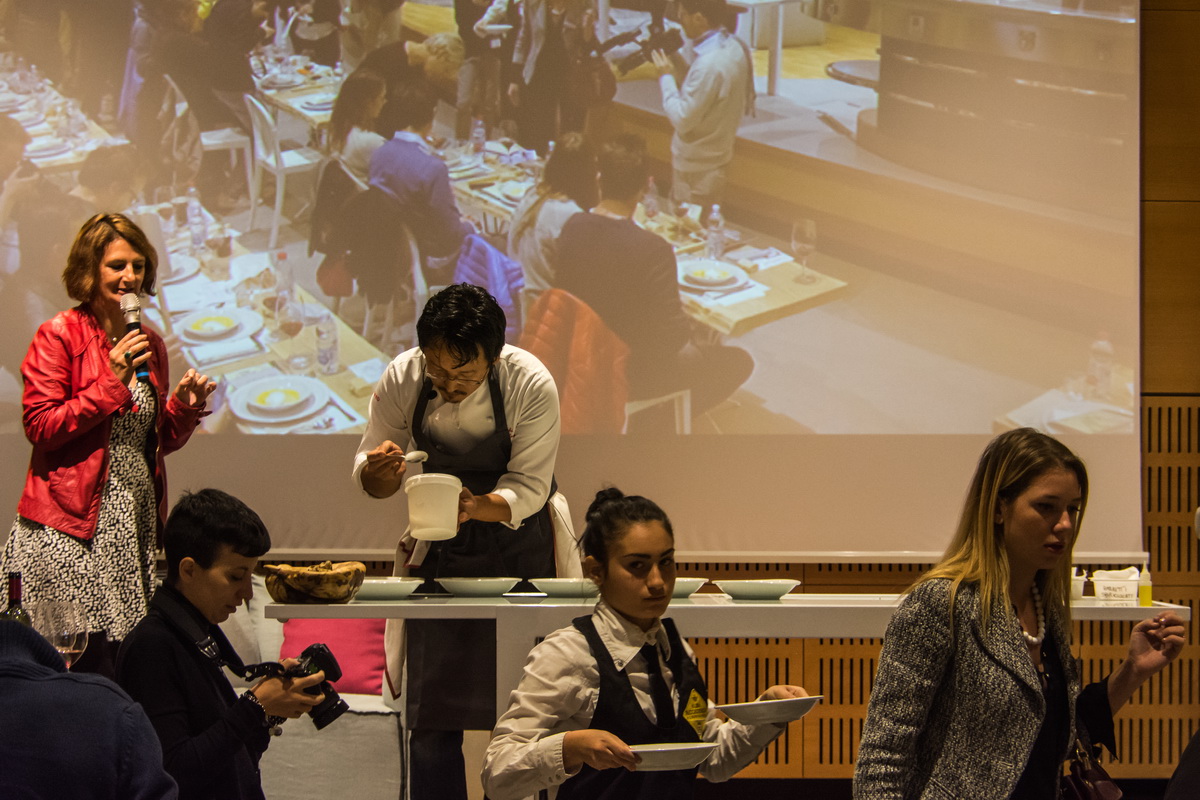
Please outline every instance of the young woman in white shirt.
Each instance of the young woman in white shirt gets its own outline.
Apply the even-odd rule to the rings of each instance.
[[[387,85],[384,78],[366,70],[358,70],[349,76],[342,85],[335,100],[330,119],[330,142],[332,150],[352,174],[364,182],[367,180],[371,156],[387,140],[373,129],[386,101]]]
[[[600,491],[587,511],[587,525],[581,539],[584,572],[601,590],[594,612],[553,633],[532,650],[508,711],[497,722],[481,774],[487,796],[495,800],[525,797],[547,789],[556,800],[609,797],[671,799],[692,797],[697,769],[665,772],[640,772],[632,744],[708,742],[718,745],[697,770],[712,783],[727,780],[756,758],[787,726],[772,724],[748,726],[720,718],[710,700],[692,654],[669,619],[663,620],[675,583],[674,536],[668,516],[652,501],[611,488]],[[781,685],[768,688],[759,699],[783,699],[808,695],[801,687]]]

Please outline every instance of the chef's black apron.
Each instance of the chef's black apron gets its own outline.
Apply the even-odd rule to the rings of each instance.
[[[495,622],[490,620],[410,620],[406,622],[407,724],[410,729],[443,730],[490,730],[495,724]],[[443,591],[432,579],[440,577],[518,577],[524,579],[555,576],[555,562],[551,516],[548,504],[514,530],[498,522],[469,521],[462,523],[455,538],[432,542],[421,566],[410,569],[412,575],[427,579],[422,591]],[[416,447],[430,454],[422,470],[455,475],[475,495],[491,493],[508,469],[512,444],[499,383],[494,370],[489,370],[487,384],[490,392],[495,431],[465,454],[453,455],[425,434],[424,423],[427,405],[436,392],[426,377],[411,422]]]
[[[685,655],[682,642],[672,620],[661,620],[672,652],[666,664],[674,677],[678,696],[675,718],[663,726],[651,722],[638,702],[626,673],[617,669],[590,616],[574,619],[573,626],[583,633],[597,662],[600,680],[596,710],[589,728],[608,731],[629,745],[642,744],[700,742],[700,734],[683,716],[690,703],[694,714],[707,713],[707,692],[705,684],[694,661]],[[558,800],[628,800],[632,798],[653,798],[657,800],[685,800],[693,797],[697,769],[657,772],[632,772],[619,768],[600,770],[584,765],[576,775],[568,779],[559,789]]]

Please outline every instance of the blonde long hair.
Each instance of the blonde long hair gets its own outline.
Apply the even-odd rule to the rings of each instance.
[[[986,631],[993,606],[1008,593],[1010,568],[1001,525],[995,520],[1003,504],[1013,501],[1048,470],[1064,469],[1074,473],[1080,486],[1081,498],[1073,536],[1059,565],[1052,570],[1041,570],[1035,579],[1049,610],[1054,608],[1070,623],[1069,593],[1072,564],[1071,554],[1078,538],[1088,495],[1088,480],[1085,464],[1070,449],[1053,438],[1031,428],[1021,428],[1003,433],[991,441],[983,452],[970,485],[955,535],[939,562],[917,580],[913,588],[928,580],[948,578],[951,582],[949,607],[952,615],[958,589],[964,582],[977,584],[982,622]]]

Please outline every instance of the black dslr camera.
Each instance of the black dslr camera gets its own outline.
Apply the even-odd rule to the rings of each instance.
[[[642,40],[636,42],[638,49],[632,53],[617,60],[616,65],[619,73],[623,76],[645,63],[652,61],[652,52],[659,50],[669,57],[679,51],[684,44],[682,36],[678,28],[665,28],[660,19],[650,24],[646,37]]]
[[[331,684],[342,677],[342,672],[338,663],[331,650],[324,643],[315,643],[308,646],[299,656],[298,665],[284,672],[285,677],[304,677],[324,670],[325,678],[321,683],[304,690],[311,695],[325,694],[324,700],[307,712],[316,728],[321,730],[348,710],[348,706]]]

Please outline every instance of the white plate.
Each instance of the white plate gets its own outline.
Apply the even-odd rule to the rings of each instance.
[[[202,311],[193,313],[180,322],[180,329],[185,332],[189,338],[205,340],[211,340],[223,338],[238,333],[241,327],[240,321],[237,317],[221,309],[210,311]]]
[[[685,598],[693,594],[708,582],[708,578],[690,577],[676,577],[672,597],[677,598]]]
[[[200,261],[192,256],[184,253],[168,252],[170,267],[170,273],[160,278],[161,283],[170,285],[184,281],[196,274],[200,268]]]
[[[718,746],[713,743],[668,743],[663,744],[632,745],[630,749],[641,757],[641,761],[635,770],[645,772],[683,770],[691,769],[701,763]]]
[[[715,706],[733,720],[748,725],[790,722],[799,719],[808,713],[824,697],[819,695],[810,697],[757,701]]]
[[[373,600],[394,600],[406,598],[419,586],[424,582],[422,578],[393,576],[395,577],[366,578],[355,597],[356,601]]]
[[[230,398],[230,406],[235,416],[246,421],[264,423],[279,423],[299,420],[316,412],[324,406],[329,398],[329,391],[325,384],[316,379],[303,376],[278,375],[261,378],[236,390]],[[263,403],[271,403],[277,399],[282,401],[282,406],[264,407]]]
[[[592,597],[598,595],[599,590],[595,583],[587,579],[581,578],[538,578],[530,580],[536,588],[551,597]]]
[[[9,115],[27,129],[45,122],[45,116],[40,112],[30,110],[26,111],[17,111]]]
[[[679,280],[686,285],[697,288],[710,289],[723,289],[739,285],[747,280],[745,271],[734,265],[708,259],[687,259],[679,262]]]
[[[304,81],[303,77],[292,75],[285,76],[271,75],[263,79],[262,84],[265,89],[282,89],[293,88],[301,85]]]
[[[519,582],[520,578],[498,577],[489,578],[442,578],[436,579],[445,589],[456,596],[473,597],[498,597],[509,591]]]
[[[234,307],[222,307],[211,311],[203,310],[188,315],[174,325],[174,330],[178,331],[186,344],[198,344],[227,338],[235,335],[244,338],[252,337],[263,328],[263,320],[261,315],[249,309]],[[206,320],[221,320],[229,319],[233,323],[222,328],[218,322],[211,322],[206,325],[201,324]],[[202,325],[198,330],[195,325]]]
[[[36,159],[49,158],[66,154],[71,151],[71,146],[65,142],[56,139],[52,139],[41,142],[35,144],[31,144],[25,148],[25,155],[30,158]]]
[[[714,581],[721,590],[735,599],[744,600],[777,600],[801,584],[799,580],[783,579],[759,579],[755,580],[720,580]]]
[[[331,111],[335,102],[333,98],[325,99],[313,99],[302,101],[301,105],[305,110],[317,112]]]

